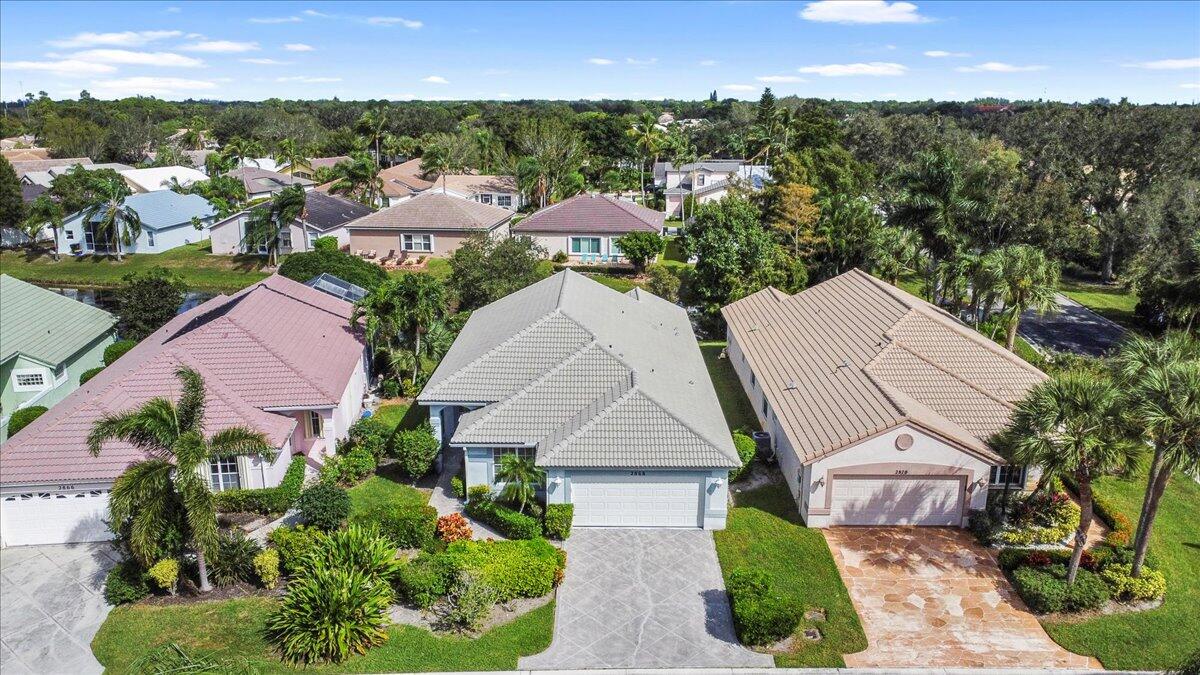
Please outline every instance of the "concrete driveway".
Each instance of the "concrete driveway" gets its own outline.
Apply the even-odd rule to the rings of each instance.
[[[519,659],[519,669],[552,669],[701,667],[773,667],[772,657],[745,649],[737,641],[711,533],[699,530],[576,528],[564,546],[567,552],[567,574],[557,594],[555,631],[552,646],[543,653]]]
[[[1095,659],[1070,653],[1051,640],[1011,587],[990,553],[978,545],[968,533],[956,528],[877,528],[845,527],[823,530],[861,620],[870,646],[860,653],[844,655],[849,667],[942,667],[1058,669],[1101,668]]]
[[[1116,347],[1125,336],[1126,330],[1118,324],[1096,313],[1062,294],[1057,294],[1059,312],[1040,314],[1032,310],[1025,312],[1022,316],[1019,328],[1020,335],[1039,348],[1097,357],[1104,356]]]
[[[104,670],[91,653],[90,642],[111,609],[102,597],[103,579],[118,559],[109,544],[75,544],[0,549],[0,670],[6,675],[22,673],[99,673]]]

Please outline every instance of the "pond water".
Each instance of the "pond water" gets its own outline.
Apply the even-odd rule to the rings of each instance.
[[[43,287],[56,293],[105,310],[111,312],[116,313],[116,289],[86,288],[55,285],[43,285]],[[190,290],[185,293],[184,301],[176,313],[179,314],[187,311],[214,297],[215,294]]]

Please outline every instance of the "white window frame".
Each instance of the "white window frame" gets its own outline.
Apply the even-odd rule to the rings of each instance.
[[[65,232],[65,238],[68,240],[75,240],[75,231],[68,228]]]
[[[32,392],[43,391],[49,389],[51,380],[45,368],[36,367],[30,368],[15,369],[13,372],[13,390],[17,392]],[[22,376],[36,376],[41,379],[39,384],[22,384],[20,380]]]
[[[532,461],[536,456],[536,448],[518,448],[507,447],[503,448],[493,448],[493,463],[498,468],[502,457],[506,455],[513,454]]]
[[[572,236],[568,238],[568,250],[571,255],[592,255],[602,253],[603,241],[601,237],[595,236]],[[585,240],[595,241],[595,250],[590,250],[584,251],[580,243]]]
[[[479,202],[483,204],[492,205],[493,203],[493,195],[489,193],[481,193],[477,196],[479,197]]]
[[[706,175],[700,172],[697,176],[697,187],[705,186],[706,179]]]
[[[617,241],[619,237],[610,237],[608,242],[609,246],[608,251],[610,255],[623,256],[623,252],[621,250]]]
[[[237,459],[236,457],[213,459],[209,465],[209,482],[210,488],[214,493],[243,487]],[[232,485],[226,482],[232,478]]]
[[[401,249],[407,252],[432,253],[434,249],[434,238],[432,234],[424,233],[405,233],[401,235]],[[427,247],[417,247],[418,238],[422,238],[422,240]]]
[[[497,195],[496,202],[496,206],[503,208],[512,208],[513,204],[513,199],[512,195],[503,194],[501,195]]]
[[[305,438],[323,438],[324,434],[324,421],[319,411],[306,411],[306,418],[304,421]]]
[[[989,486],[994,487],[1004,487],[1006,477],[1008,486],[1014,486],[1023,487],[1026,481],[1027,475],[1027,467],[1023,466],[1007,465],[1001,465],[999,466],[992,466],[989,475]],[[1017,472],[1014,479],[1013,471]],[[1000,476],[1004,473],[1004,477]]]
[[[155,247],[155,236],[153,231],[147,230],[148,239],[147,239],[148,247]]]

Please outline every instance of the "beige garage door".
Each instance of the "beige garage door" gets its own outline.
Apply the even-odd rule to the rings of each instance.
[[[876,478],[836,477],[832,482],[830,523],[834,525],[894,525],[961,526],[962,500],[962,485],[959,478],[917,477]]]
[[[701,496],[706,475],[699,473],[639,471],[615,471],[605,472],[571,473],[571,500],[574,505],[574,526],[639,527],[701,527]]]

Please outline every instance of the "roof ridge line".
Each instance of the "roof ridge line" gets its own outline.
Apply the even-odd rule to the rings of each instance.
[[[1045,376],[1045,373],[1007,349],[1000,346],[977,331],[971,328],[961,321],[951,321],[937,312],[931,312],[925,307],[918,307],[913,310],[918,312],[924,317],[942,323],[967,339],[979,344],[990,352],[1024,368]]]
[[[634,372],[630,370],[630,384],[628,388],[607,405],[573,431],[562,438],[543,455],[542,460],[549,459],[552,454],[575,438],[583,434],[608,415],[618,406],[635,393],[641,391]],[[563,423],[568,425],[570,419]],[[616,386],[616,382],[611,386]]]
[[[970,381],[940,365],[930,357],[894,338],[889,347],[894,347],[912,355],[925,363],[946,374],[974,390],[1012,410],[1016,408],[1015,404],[999,398]],[[880,351],[881,355],[887,349]]]
[[[642,395],[677,423],[714,448],[718,453],[734,459],[721,450],[718,444],[710,438],[682,420],[669,408],[663,404],[648,392],[641,390]],[[740,462],[740,457],[735,458]]]
[[[311,388],[327,397],[336,404],[337,398],[332,394],[311,380],[293,363],[289,359],[278,353],[268,345],[260,339],[250,330],[241,324],[231,316],[227,314],[223,318],[227,320],[239,330],[260,346],[268,353],[278,359],[285,365],[300,379],[310,386]]]

